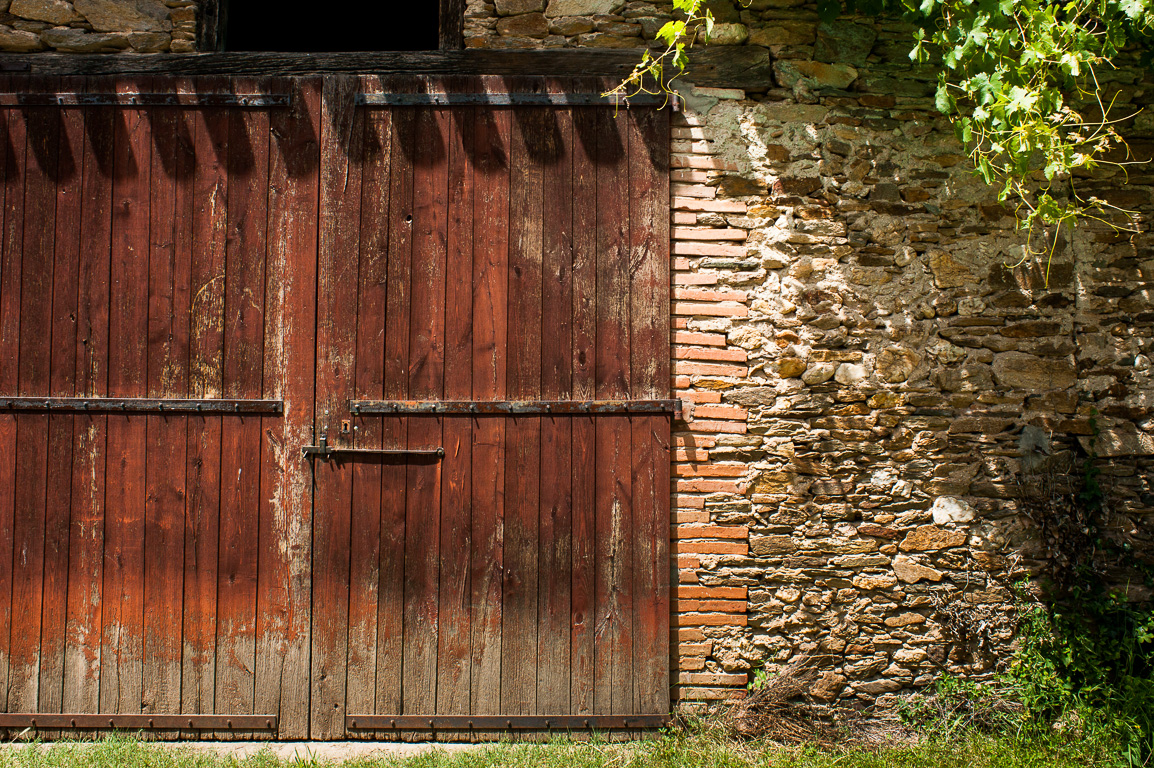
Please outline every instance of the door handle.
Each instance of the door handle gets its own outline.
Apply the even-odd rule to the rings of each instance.
[[[302,447],[302,457],[307,458],[318,458],[323,461],[348,455],[375,456],[387,457],[392,456],[419,456],[443,458],[445,454],[443,447],[432,449],[377,449],[330,447],[327,441],[327,435],[322,435],[318,445],[308,445]]]

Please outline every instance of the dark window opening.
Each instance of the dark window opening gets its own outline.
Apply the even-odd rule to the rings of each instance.
[[[257,0],[229,0],[223,4],[223,49],[233,51],[316,53],[325,52],[409,51],[438,50],[438,0],[411,0],[404,2],[385,0],[343,0],[328,5],[298,2],[261,2]]]

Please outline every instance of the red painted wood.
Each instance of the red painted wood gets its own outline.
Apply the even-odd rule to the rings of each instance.
[[[69,542],[71,515],[75,416],[55,413],[49,417],[47,502],[45,511],[43,609],[38,706],[40,711],[63,711],[67,611]],[[60,126],[57,147],[55,245],[53,259],[50,393],[54,395],[74,396],[76,392],[77,297],[80,265],[80,228],[82,177],[80,165],[84,142],[83,115],[73,112],[54,115]],[[66,79],[58,87],[74,89],[80,85],[76,80]]]
[[[111,713],[139,713],[142,699],[144,522],[145,518],[145,461],[146,417],[139,414],[108,418],[106,489],[116,489],[116,494],[106,493],[105,545],[101,663],[100,711]],[[114,112],[115,132],[109,338],[117,340],[109,345],[109,396],[142,396],[146,390],[146,337],[140,330],[146,328],[148,307],[149,195],[152,145],[146,108],[109,108]],[[118,93],[150,89],[150,80],[116,82]]]
[[[302,739],[308,737],[312,488],[310,467],[300,458],[299,447],[312,441],[315,352],[315,299],[317,254],[320,97],[321,80],[314,78],[278,82],[269,87],[293,93],[292,108],[271,113],[268,249],[263,396],[285,399],[283,416],[261,418],[264,441],[262,452],[255,687],[255,712],[279,714],[279,739]]]
[[[595,471],[595,418],[577,417],[572,420],[572,516],[571,675],[570,709],[575,714],[592,714],[595,670],[594,633],[595,609]],[[596,125],[597,110],[573,109],[573,227],[572,394],[575,399],[592,399],[596,397],[595,370],[597,355],[596,293],[597,285]]]
[[[474,167],[473,362],[472,381],[473,399],[506,399],[506,346],[508,334],[507,282],[508,278],[510,113],[506,110],[477,108],[476,115]],[[481,416],[473,421],[472,476],[472,543],[470,583],[473,628],[471,704],[472,714],[501,714],[502,644],[502,574],[504,566],[505,463],[504,456],[506,419]]]
[[[507,714],[528,714],[536,711],[538,553],[541,471],[541,418],[534,416],[507,418],[505,451],[505,567],[503,589],[501,712]],[[513,399],[539,399],[541,390],[541,311],[543,228],[543,164],[548,153],[545,109],[521,109],[513,112],[510,146],[508,309],[508,398]]]
[[[25,158],[25,222],[21,261],[20,338],[18,357],[18,392],[29,395],[49,392],[51,345],[43,342],[52,335],[52,283],[59,131],[58,111],[48,108],[23,109],[22,117],[26,123],[28,147]],[[12,604],[13,616],[22,617],[20,631],[12,631],[10,658],[9,703],[15,709],[35,710],[38,705],[44,571],[49,416],[22,414],[17,417],[16,488],[13,537],[16,556],[13,568]],[[56,81],[35,79],[33,86],[55,89]]]
[[[347,403],[354,385],[356,340],[355,297],[357,293],[361,189],[361,165],[355,161],[363,141],[363,117],[351,107],[357,83],[354,77],[326,78],[322,95],[321,144],[321,173],[317,326],[317,393],[315,435],[326,436],[331,445],[348,445],[349,436],[340,434],[340,421],[347,416]],[[325,740],[344,735],[349,606],[351,474],[345,464],[314,462],[314,547],[311,736]]]
[[[221,439],[224,416],[194,416],[188,418],[186,483],[187,503],[185,531],[181,705],[184,713],[216,712],[218,554],[220,537],[221,463]],[[194,201],[192,228],[189,382],[189,396],[199,398],[222,397],[223,389],[225,275],[228,189],[229,115],[226,109],[193,110],[190,127],[195,147],[193,177]],[[200,92],[226,91],[230,84],[224,79],[205,79],[196,83]]]
[[[421,110],[412,117],[417,140],[411,144],[414,170],[412,218],[412,296],[410,310],[409,373],[409,396],[414,399],[440,399],[443,395],[448,179],[447,145],[450,123],[448,110]],[[441,487],[441,462],[411,462],[407,467],[403,676],[403,712],[414,713],[435,712],[439,618],[439,586]],[[418,449],[442,448],[441,418],[410,418],[408,428],[408,447]]]
[[[146,468],[146,495],[144,545],[144,646],[142,711],[166,715],[180,712],[181,619],[182,607],[185,500],[186,417],[156,415],[147,417],[145,452]],[[147,297],[147,396],[152,397],[184,397],[187,391],[189,292],[191,244],[177,248],[177,222],[185,220],[186,210],[177,211],[177,201],[190,199],[179,192],[186,182],[180,172],[190,165],[192,146],[181,138],[186,115],[181,111],[157,107],[150,116],[154,149],[152,153]]]
[[[261,455],[261,416],[233,416],[223,421],[221,443],[220,547],[218,557],[216,704],[217,712],[237,714],[253,713],[255,693],[255,656],[258,526]],[[223,393],[226,398],[260,398],[262,394],[269,132],[269,113],[264,110],[233,109],[229,113],[228,212],[225,263]],[[237,80],[238,90],[259,90],[259,83]]]
[[[570,713],[571,673],[572,511],[572,417],[541,418],[541,483],[539,547],[537,675],[537,711],[554,713]],[[541,330],[542,398],[568,399],[572,398],[573,232],[573,206],[562,203],[574,200],[573,171],[573,115],[571,110],[542,110],[543,198],[542,212],[543,226]],[[564,92],[569,84],[563,80],[547,83],[551,91]]]
[[[0,240],[0,354],[6,360],[18,360],[20,325],[20,267],[23,233],[24,173],[25,134],[21,115],[14,109],[5,109],[0,112],[0,125],[3,129],[2,175],[4,199],[2,236]],[[7,706],[12,626],[13,533],[15,502],[15,477],[17,430],[15,414],[0,414],[0,704]],[[0,390],[9,392],[18,391],[18,365],[0,366]],[[3,78],[4,84],[8,86],[8,78]]]
[[[353,387],[354,398],[379,399],[384,397],[385,313],[387,294],[389,228],[388,223],[389,177],[391,165],[389,112],[371,110],[360,116],[362,132],[361,240],[358,253],[359,271],[357,294],[355,379]],[[354,462],[346,470],[352,473],[351,535],[347,709],[351,713],[373,712],[376,702],[378,611],[380,589],[382,464],[378,462]],[[359,448],[381,449],[381,417],[353,418],[354,434],[346,438]],[[380,91],[378,78],[363,78],[360,91]]]
[[[105,491],[105,454],[108,417],[83,415],[76,418],[69,559],[63,706],[64,712],[90,712],[98,710],[99,694]],[[107,395],[109,296],[114,120],[110,110],[89,110],[83,114],[84,135],[76,158],[82,175],[76,355],[77,394],[91,396]]]
[[[472,547],[471,502],[472,420],[463,416],[443,419],[443,444],[445,451],[442,474],[440,539],[444,550],[458,555],[439,558],[439,637],[436,711],[448,714],[469,714],[470,704],[472,622],[469,553]],[[446,264],[444,398],[468,400],[472,398],[472,323],[474,184],[471,157],[475,151],[476,109],[453,109],[446,137],[448,161],[447,259]],[[458,90],[476,91],[480,83],[472,78],[450,84]]]

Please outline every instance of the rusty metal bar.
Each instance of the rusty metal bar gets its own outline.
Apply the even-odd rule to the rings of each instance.
[[[23,107],[46,106],[74,107],[97,106],[154,107],[234,107],[257,108],[287,107],[291,105],[290,94],[156,93],[85,93],[71,92],[49,93],[16,93],[0,93],[0,106],[18,106]]]
[[[234,413],[283,414],[284,400],[225,399],[110,398],[103,397],[83,398],[55,397],[0,397],[0,411],[30,411],[120,413],[166,413],[181,414],[204,413]]]
[[[492,730],[584,730],[654,729],[668,725],[671,720],[670,715],[507,715],[483,715],[479,716],[463,715],[348,715],[346,719],[346,729],[352,731],[381,730],[399,731],[404,730],[468,730],[473,729]]]
[[[360,93],[355,96],[356,105],[371,107],[420,106],[450,107],[455,106],[487,106],[496,107],[519,106],[539,106],[562,107],[587,106],[656,107],[671,105],[675,110],[679,97],[662,94],[649,94],[643,93],[626,97],[608,96],[598,93],[555,93],[505,92],[501,93]]]
[[[73,729],[98,730],[110,729],[125,730],[212,730],[253,731],[276,730],[278,726],[278,715],[223,715],[89,714],[0,713],[0,728]]]
[[[399,457],[434,458],[439,459],[444,457],[445,453],[444,449],[440,447],[433,449],[375,449],[340,447],[328,446],[327,435],[322,434],[319,441],[319,445],[302,446],[302,454],[304,458],[318,458],[323,461],[334,459],[339,462],[342,457],[356,456],[388,458]]]
[[[514,401],[412,401],[356,400],[349,405],[353,415],[379,414],[406,415],[613,415],[637,413],[671,413],[678,417],[681,411],[681,400],[592,400],[584,401],[562,400]]]

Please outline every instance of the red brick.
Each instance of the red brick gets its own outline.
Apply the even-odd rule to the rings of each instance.
[[[709,522],[709,514],[702,509],[693,509],[689,510],[681,509],[675,509],[672,514],[674,523],[679,525],[694,524],[704,524]]]
[[[719,554],[748,555],[748,546],[745,542],[697,541],[691,541],[679,540],[676,544],[676,551],[680,553],[691,553],[700,555]]]
[[[706,129],[702,126],[694,126],[678,125],[671,128],[671,134],[672,138],[682,140],[708,140],[706,133]]]
[[[674,212],[671,218],[674,225],[695,225],[697,221],[697,215],[692,212]]]
[[[679,375],[672,378],[672,384],[674,388],[682,388],[690,385],[691,381],[688,375]]]
[[[713,273],[704,272],[674,272],[672,278],[673,285],[713,285],[717,283],[718,279],[718,275]]]
[[[708,405],[698,405],[693,408],[693,418],[746,420],[749,412],[744,409],[730,406]]]
[[[743,434],[747,432],[747,426],[746,422],[701,420],[696,419],[689,423],[689,428],[694,431],[707,432],[714,432],[734,434]]]
[[[748,682],[746,673],[727,674],[723,673],[686,673],[679,675],[679,683],[684,684],[706,686],[744,686]]]
[[[712,493],[722,492],[729,493],[741,493],[741,483],[737,481],[702,479],[678,479],[673,481],[678,492],[689,492]]]
[[[697,583],[699,579],[696,571],[688,570],[680,570],[678,573],[678,579],[679,583]]]
[[[721,399],[720,393],[708,390],[699,391],[681,392],[675,396],[682,400],[691,403],[719,403]]]
[[[677,626],[747,626],[747,617],[743,614],[699,613],[683,613],[674,615],[674,620]]]
[[[709,455],[708,451],[700,449],[678,449],[674,451],[674,461],[704,462],[709,460]]]
[[[710,538],[723,539],[748,539],[748,527],[742,526],[696,525],[698,526],[677,526],[673,528],[673,537],[677,539]]]
[[[679,702],[688,701],[724,701],[745,698],[747,691],[742,688],[716,688],[688,687],[676,686],[672,693],[674,700]]]
[[[717,599],[747,599],[747,587],[715,587],[693,586],[679,586],[677,590],[677,597]]]
[[[682,448],[702,448],[706,449],[714,447],[716,443],[716,438],[706,435],[701,435],[686,433],[680,433],[674,437],[673,443],[675,447]]]
[[[682,197],[705,199],[712,199],[716,197],[716,187],[699,184],[689,184],[671,183],[670,188],[671,195]]]
[[[704,634],[700,629],[690,628],[680,628],[671,630],[671,636],[678,642],[706,642]]]
[[[678,347],[673,350],[673,359],[682,360],[719,361],[743,363],[747,361],[747,352],[742,349],[730,349],[715,347]]]
[[[685,258],[673,258],[672,267],[675,270],[684,271],[688,271],[692,270],[697,262],[696,260]]]
[[[693,288],[674,288],[673,297],[678,300],[699,301],[724,301],[745,302],[749,295],[744,291],[721,291]]]
[[[679,463],[673,466],[673,471],[676,476],[685,477],[743,477],[748,471],[748,467],[744,465],[737,465],[690,463]]]
[[[678,553],[676,559],[679,568],[686,568],[695,569],[700,567],[700,558],[694,555],[682,554]]]
[[[745,257],[747,251],[746,246],[730,245],[714,242],[684,241],[674,241],[671,246],[672,253],[676,255],[733,258],[741,259]]]
[[[670,165],[674,168],[689,168],[713,170],[734,171],[738,170],[737,166],[731,162],[722,158],[714,156],[700,155],[675,154],[670,157]]]
[[[670,178],[672,182],[706,184],[715,176],[706,171],[697,169],[685,168],[678,168],[670,171]]]
[[[724,334],[698,332],[686,331],[677,331],[672,334],[673,344],[690,344],[720,346],[725,346],[727,342]]]
[[[728,376],[743,378],[748,374],[748,368],[741,366],[726,365],[675,360],[673,366],[675,373],[689,375],[705,375]]]
[[[673,658],[675,666],[678,670],[693,671],[701,670],[705,668],[706,659],[702,656],[695,656],[680,654]]]
[[[702,509],[704,506],[704,499],[700,496],[693,496],[682,494],[674,494],[672,498],[673,505],[678,508]]]
[[[703,612],[710,612],[733,613],[739,614],[747,612],[748,606],[746,600],[708,600],[704,601],[691,599],[687,600],[678,598],[674,601],[673,610],[680,613]]]
[[[723,199],[705,199],[698,197],[672,197],[671,204],[673,209],[725,213],[747,213],[747,207],[744,201]]]
[[[711,303],[705,302],[695,302],[673,301],[672,308],[674,314],[685,316],[709,316],[732,317],[747,317],[750,309],[743,304],[724,302]]]
[[[731,228],[691,227],[672,227],[671,236],[673,240],[693,240],[697,241],[706,240],[712,241],[721,240],[744,241],[748,237],[748,233],[745,229]]]

